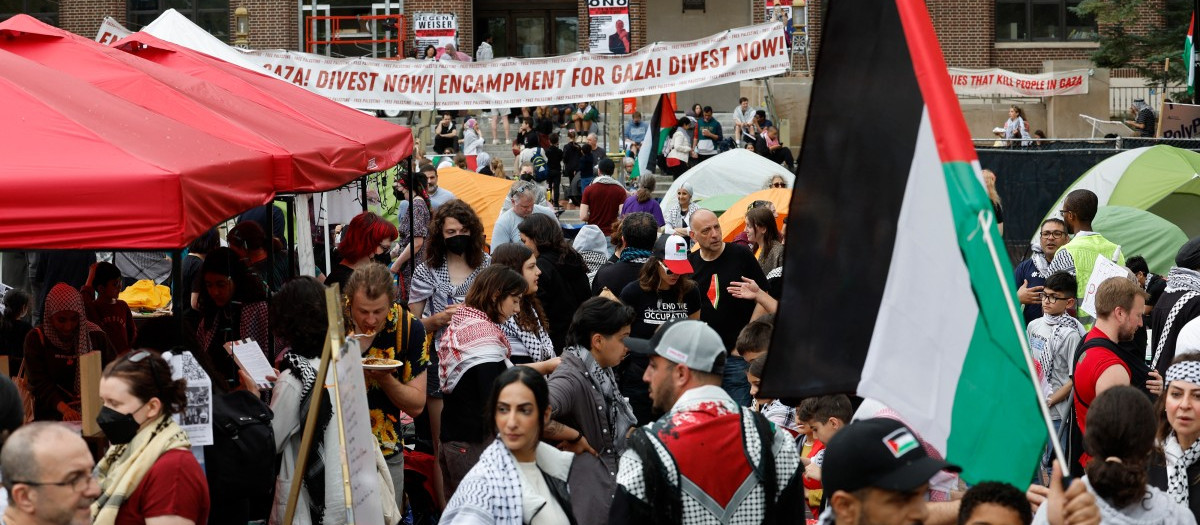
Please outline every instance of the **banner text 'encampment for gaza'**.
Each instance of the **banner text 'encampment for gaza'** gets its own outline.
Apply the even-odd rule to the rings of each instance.
[[[281,50],[248,52],[244,57],[288,81],[348,105],[364,109],[414,110],[533,106],[640,96],[717,85],[773,75],[786,71],[790,57],[782,24],[773,23],[735,29],[692,42],[654,43],[628,55],[606,55],[583,53],[536,59],[505,58],[484,62],[346,59]]]

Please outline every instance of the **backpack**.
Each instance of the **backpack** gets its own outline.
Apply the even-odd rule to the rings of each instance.
[[[1079,460],[1084,452],[1084,433],[1080,430],[1074,402],[1078,397],[1077,384],[1074,376],[1076,368],[1088,349],[1095,348],[1107,349],[1123,361],[1130,368],[1131,384],[1138,384],[1136,377],[1144,377],[1150,369],[1145,363],[1130,355],[1110,340],[1102,337],[1097,337],[1081,342],[1075,351],[1072,359],[1071,378],[1073,383],[1070,394],[1064,402],[1070,403],[1066,416],[1062,420],[1058,438],[1068,465],[1063,467],[1064,473],[1069,473],[1071,477],[1082,477],[1085,471]],[[1090,404],[1079,399],[1080,404],[1085,408],[1090,408]],[[1140,383],[1144,385],[1144,378]],[[1144,390],[1144,386],[1139,389]]]
[[[534,179],[538,182],[545,182],[549,176],[548,162],[541,147],[535,149],[535,151],[531,159],[531,163],[534,169]]]
[[[276,451],[274,433],[271,425],[273,414],[270,408],[253,393],[237,390],[224,393],[214,390],[213,403],[213,433],[214,443],[205,447],[205,468],[210,487],[221,487],[226,494],[237,494],[249,498],[252,503],[264,497],[269,503],[277,472],[275,462]]]

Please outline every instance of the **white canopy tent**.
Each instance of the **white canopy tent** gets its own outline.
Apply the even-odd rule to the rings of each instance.
[[[675,202],[675,196],[680,187],[686,183],[692,185],[694,202],[708,197],[731,194],[744,195],[763,189],[775,175],[780,175],[787,181],[789,188],[794,186],[795,176],[784,167],[751,151],[744,149],[733,149],[702,162],[689,170],[673,182],[666,193],[660,206],[665,214],[668,207]]]

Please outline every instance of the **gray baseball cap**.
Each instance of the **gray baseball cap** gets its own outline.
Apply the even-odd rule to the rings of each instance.
[[[646,355],[658,355],[670,361],[685,365],[689,368],[698,371],[719,374],[723,372],[726,350],[719,334],[705,323],[697,320],[685,319],[677,319],[664,324],[650,340],[635,338],[625,338],[625,344],[631,353]]]

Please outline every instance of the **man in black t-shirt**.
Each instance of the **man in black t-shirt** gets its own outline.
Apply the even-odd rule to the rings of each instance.
[[[701,209],[693,214],[690,224],[690,236],[700,249],[689,254],[689,260],[694,270],[692,277],[700,289],[702,298],[700,320],[710,325],[720,336],[727,351],[733,349],[740,330],[751,320],[756,304],[753,300],[737,298],[728,292],[728,286],[744,277],[753,280],[761,287],[767,286],[766,277],[751,251],[745,247],[724,242],[721,228],[716,215],[709,210]],[[741,357],[729,355],[725,366],[722,386],[732,398],[743,406],[749,406],[751,402],[748,382],[745,375],[747,364]]]

